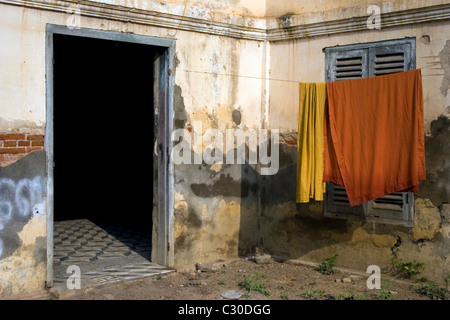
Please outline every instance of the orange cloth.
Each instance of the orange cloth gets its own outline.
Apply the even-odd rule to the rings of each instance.
[[[419,180],[425,180],[424,126],[422,84],[420,69],[382,76],[327,83],[328,106],[324,134],[324,180],[345,186],[351,206],[389,194],[402,191],[418,192]]]

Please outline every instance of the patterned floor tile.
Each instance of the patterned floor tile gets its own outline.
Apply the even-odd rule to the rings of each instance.
[[[91,286],[166,273],[172,270],[150,262],[151,250],[151,233],[138,230],[130,230],[126,228],[103,224],[98,224],[86,219],[55,221],[54,226],[54,284],[61,289],[65,289],[67,280],[70,275],[66,272],[69,265],[79,265],[81,272],[81,287]]]

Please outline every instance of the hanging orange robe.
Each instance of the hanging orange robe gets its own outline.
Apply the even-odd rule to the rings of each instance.
[[[419,180],[425,180],[424,123],[421,69],[381,76],[327,83],[327,93],[328,103],[324,136],[324,173],[323,180],[345,186],[351,206],[359,204],[395,192],[405,191],[418,192]]]

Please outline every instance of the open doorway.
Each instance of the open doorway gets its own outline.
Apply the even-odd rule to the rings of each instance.
[[[47,35],[47,65],[51,56],[51,67],[46,69],[53,75],[47,90],[47,110],[50,120],[47,126],[47,134],[53,137],[47,141],[47,158],[52,167],[48,175],[53,201],[49,200],[48,211],[48,220],[53,230],[48,229],[49,258],[47,284],[52,286],[53,277],[66,273],[67,266],[76,265],[84,271],[94,272],[112,266],[122,266],[138,264],[155,262],[167,265],[165,248],[161,248],[161,237],[168,239],[166,223],[168,214],[165,210],[165,192],[158,192],[168,174],[158,169],[160,160],[154,153],[157,137],[164,134],[166,118],[158,116],[158,110],[167,109],[170,85],[163,73],[168,67],[167,45],[160,45],[158,38],[155,45],[151,45],[152,40],[117,33],[83,30],[71,30],[55,26]],[[126,277],[126,272],[119,268],[118,272]],[[151,235],[156,230],[157,235]]]

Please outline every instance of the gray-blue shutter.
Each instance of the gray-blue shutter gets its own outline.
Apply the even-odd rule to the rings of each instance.
[[[365,44],[326,48],[326,82],[338,81],[383,75],[415,69],[415,38],[407,38],[406,39],[387,41]],[[338,218],[374,221],[393,224],[399,224],[412,227],[413,222],[414,200],[414,193],[397,192],[362,204],[354,207],[350,206],[345,188],[327,182],[327,190],[324,201],[324,210],[325,216]]]

